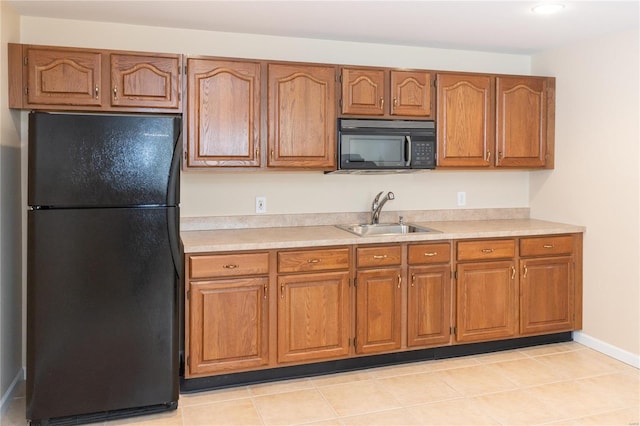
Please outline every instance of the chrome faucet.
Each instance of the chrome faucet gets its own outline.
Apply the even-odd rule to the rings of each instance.
[[[382,209],[386,202],[395,198],[394,193],[390,191],[383,197],[381,201],[379,201],[381,196],[384,191],[380,192],[376,196],[373,201],[371,211],[372,209],[371,216],[371,224],[379,224],[379,219],[380,213]]]

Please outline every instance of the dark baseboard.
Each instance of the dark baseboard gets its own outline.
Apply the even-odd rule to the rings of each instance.
[[[180,389],[181,393],[186,393],[268,382],[280,380],[315,376],[382,366],[429,360],[433,360],[494,352],[546,344],[572,341],[572,332],[560,333],[495,341],[460,345],[455,345],[417,350],[350,358],[284,367],[271,368],[267,369],[190,379],[181,378]]]

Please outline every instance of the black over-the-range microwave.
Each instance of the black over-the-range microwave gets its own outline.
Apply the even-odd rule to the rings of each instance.
[[[346,119],[338,119],[338,172],[403,172],[428,169],[434,169],[436,165],[436,134],[434,121],[400,120]]]

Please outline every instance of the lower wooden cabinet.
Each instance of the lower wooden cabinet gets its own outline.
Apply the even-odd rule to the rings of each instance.
[[[448,344],[451,340],[451,275],[450,264],[433,266],[409,267],[409,276],[407,314],[407,347],[431,346],[439,344]]]
[[[505,261],[483,262],[459,264],[457,271],[457,292],[456,305],[457,309],[456,342],[471,342],[515,337],[517,331],[516,312],[518,306],[515,273],[515,266],[513,260]]]
[[[580,249],[581,243],[576,242],[577,236],[566,235],[525,238],[520,240],[520,262],[520,333],[524,335],[539,334],[574,330],[576,325],[576,292],[574,275],[576,271],[576,259],[575,252]]]
[[[401,351],[563,332],[580,329],[582,325],[582,234],[557,235],[411,243],[398,243],[187,255],[185,323],[186,379]]]
[[[330,272],[328,273],[313,273],[278,277],[279,294],[278,299],[278,361],[282,363],[308,361],[346,356],[349,352],[349,272]]]
[[[401,345],[402,318],[401,313],[402,293],[401,289],[402,283],[401,268],[390,268],[386,269],[375,269],[357,272],[356,300],[356,352],[360,354],[374,353],[399,349]]]
[[[196,282],[191,283],[189,298],[189,352],[188,368],[191,375],[214,374],[262,366],[268,363],[268,277],[256,277]]]

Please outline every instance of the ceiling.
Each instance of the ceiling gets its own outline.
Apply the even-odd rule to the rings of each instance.
[[[553,15],[537,15],[530,12],[533,6],[550,1],[425,1],[358,0],[340,1],[293,0],[286,1],[193,0],[1,0],[12,6],[21,15],[217,31],[334,40],[522,54],[530,54],[597,37],[608,33],[638,27],[640,18],[640,0],[616,1],[553,1],[566,5],[560,13]]]

